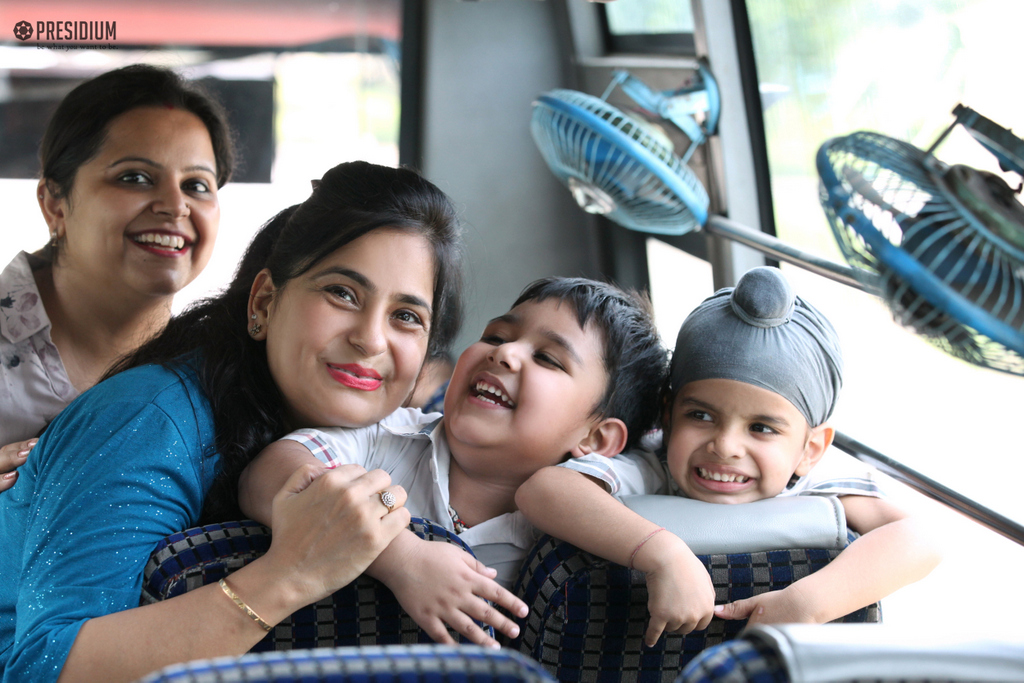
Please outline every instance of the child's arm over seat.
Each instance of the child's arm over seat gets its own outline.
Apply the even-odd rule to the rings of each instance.
[[[750,623],[826,623],[877,601],[900,588],[923,578],[939,563],[941,557],[937,540],[922,520],[911,515],[890,501],[876,497],[849,495],[841,497],[849,528],[863,534],[827,566],[780,591],[773,591],[717,607],[715,616],[728,619],[749,619]]]
[[[239,507],[247,517],[272,528],[272,502],[274,497],[293,472],[303,467],[311,467],[311,478],[316,472],[322,473],[327,471],[327,466],[311,454],[309,450],[297,442],[283,439],[268,444],[259,454],[242,472],[239,479]]]
[[[479,645],[498,647],[498,643],[472,620],[478,620],[513,638],[518,635],[518,626],[485,601],[489,600],[519,616],[524,616],[527,611],[525,604],[493,580],[496,571],[484,565],[467,553],[451,545],[426,541],[407,529],[397,536],[367,569],[366,573],[388,586],[406,611],[428,635],[438,643],[455,644],[444,625],[447,624]],[[264,524],[273,527],[269,503],[283,482],[299,467],[317,468],[322,474],[332,467],[317,459],[303,443],[282,439],[267,446],[243,472],[239,481],[239,501],[243,513]]]
[[[708,571],[680,538],[637,514],[618,501],[596,480],[575,470],[555,466],[541,469],[519,488],[516,497],[517,506],[536,527],[549,534],[598,556],[645,573],[649,592],[648,606],[651,617],[644,642],[652,647],[663,632],[687,633],[707,626],[713,615],[715,591]]]

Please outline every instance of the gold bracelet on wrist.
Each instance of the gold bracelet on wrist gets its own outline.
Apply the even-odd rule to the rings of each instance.
[[[260,626],[263,630],[267,632],[271,631],[272,626],[265,621],[240,598],[228,585],[223,578],[218,582],[221,589],[246,615]]]

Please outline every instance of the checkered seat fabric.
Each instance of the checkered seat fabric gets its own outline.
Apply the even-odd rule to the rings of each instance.
[[[683,635],[665,634],[653,648],[644,647],[642,638],[648,621],[646,583],[643,573],[594,557],[567,543],[544,536],[530,553],[514,590],[530,609],[519,636],[510,646],[538,660],[562,682],[600,681],[608,683],[673,681],[690,659],[705,649],[736,637],[746,622],[714,619],[707,629]],[[841,550],[814,548],[699,556],[713,578],[717,605],[780,589],[828,564]],[[840,621],[879,622],[881,608],[876,604],[849,615]]]
[[[301,609],[274,627],[263,640],[253,648],[254,652],[346,646],[433,643],[431,639],[401,607],[393,593],[379,581],[364,575],[331,596]],[[170,598],[210,583],[215,583],[265,553],[270,546],[271,534],[269,528],[249,520],[192,528],[169,536],[157,545],[145,569],[140,605]],[[453,544],[469,552],[473,552],[458,537],[440,526],[414,517],[409,529],[426,540]],[[451,632],[458,642],[470,642],[463,637]]]
[[[554,683],[549,674],[533,661],[515,652],[489,650],[476,646],[397,645],[383,647],[341,648],[262,653],[203,660],[169,666],[142,679],[142,683],[301,683]]]

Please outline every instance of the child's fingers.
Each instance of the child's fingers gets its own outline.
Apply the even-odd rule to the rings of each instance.
[[[498,649],[500,647],[499,643],[488,635],[488,633],[475,622],[467,614],[461,614],[462,618],[452,619],[451,627],[475,644],[485,647]]]
[[[714,616],[720,618],[730,620],[738,620],[747,619],[754,609],[755,603],[752,599],[744,599],[734,602],[716,606],[714,612]]]
[[[485,646],[497,646],[497,644],[474,620],[490,626],[511,638],[519,636],[519,625],[500,611],[495,605],[499,606],[520,617],[525,617],[528,610],[525,604],[513,594],[488,577],[478,573],[470,576],[470,580],[466,584],[471,593],[458,609],[458,613],[450,623],[452,627],[476,643]],[[474,558],[464,553],[467,565],[476,571],[477,565],[483,566]]]
[[[462,611],[469,617],[490,626],[511,638],[519,636],[519,627],[517,623],[507,617],[492,605],[480,598],[475,598],[474,602],[466,606]],[[474,628],[480,628],[474,624]]]
[[[464,553],[463,559],[465,560],[467,565],[474,571],[489,579],[494,579],[497,575],[497,570],[486,565],[481,562],[476,558],[468,553]]]
[[[644,642],[647,647],[654,647],[665,630],[667,624],[664,620],[656,619],[653,616],[650,621],[644,637]]]
[[[440,619],[435,618],[430,620],[428,623],[419,625],[435,643],[446,645],[456,645],[457,643],[451,636],[444,622]]]
[[[458,555],[472,572],[466,578],[463,589],[468,589],[469,594],[462,598],[455,614],[448,620],[451,627],[477,644],[490,647],[497,647],[498,643],[485,632],[474,620],[490,626],[511,638],[519,636],[519,625],[500,611],[497,607],[503,608],[516,616],[525,617],[528,612],[527,606],[512,593],[493,580],[497,572],[483,564],[467,553],[458,550]]]
[[[510,592],[499,586],[500,590],[496,591],[489,595],[483,596],[491,602],[503,608],[508,612],[518,618],[525,618],[528,614],[529,610],[527,605],[520,599]]]
[[[706,628],[714,615],[709,613],[698,618],[694,615],[681,617],[677,619],[673,618],[668,620],[656,618],[653,613],[644,639],[645,644],[649,647],[653,647],[662,633],[671,633],[683,635]]]
[[[713,613],[707,613],[697,624],[694,630],[701,630],[705,629],[709,626],[711,621],[714,616]]]
[[[447,629],[445,623],[458,633],[464,636],[475,644],[487,647],[498,647],[497,642],[493,639],[477,624],[467,614],[460,610],[457,610],[450,615],[445,616],[443,620],[439,618],[430,619],[426,625],[417,621],[432,639],[439,644],[447,644],[452,645],[457,644]]]
[[[526,604],[512,593],[493,580],[497,573],[495,570],[484,565],[467,553],[465,557],[467,564],[482,575],[482,580],[474,583],[473,593],[481,598],[507,610],[509,613],[521,618],[525,618],[529,612]],[[478,617],[477,618],[497,628],[497,625]]]

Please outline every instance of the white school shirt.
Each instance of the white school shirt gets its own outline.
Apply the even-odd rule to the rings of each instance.
[[[48,264],[43,259],[21,251],[0,274],[0,446],[36,436],[79,392],[73,387],[51,337],[51,327],[32,272]]]
[[[402,485],[408,495],[405,506],[413,516],[425,518],[455,533],[454,524],[449,513],[449,472],[451,455],[445,436],[443,419],[436,413],[425,414],[415,408],[403,408],[373,425],[361,429],[329,428],[296,430],[283,438],[303,443],[316,458],[332,468],[345,463],[359,464],[367,469],[381,469],[389,473],[393,484]],[[496,581],[510,590],[528,553],[541,534],[518,511],[504,514],[473,526],[457,536],[472,548],[479,561],[498,570]]]

